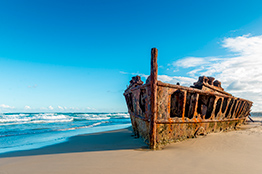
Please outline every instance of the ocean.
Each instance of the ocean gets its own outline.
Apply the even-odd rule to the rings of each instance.
[[[67,138],[78,135],[83,134],[87,134],[120,129],[129,127],[131,124],[130,118],[128,113],[0,113],[0,153],[4,153],[13,151],[34,149],[63,142],[67,140]],[[251,118],[256,121],[262,121],[262,112],[255,112],[251,114]]]
[[[67,140],[67,138],[77,135],[94,133],[113,130],[125,128],[131,126],[130,118],[128,113],[0,113],[0,153],[22,150],[26,150],[38,148],[63,142]]]

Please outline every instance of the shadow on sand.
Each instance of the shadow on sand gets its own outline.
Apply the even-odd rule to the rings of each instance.
[[[0,154],[0,158],[9,157],[34,156],[35,155],[60,154],[63,153],[74,153],[81,152],[100,151],[118,150],[135,149],[147,149],[146,144],[139,138],[134,138],[132,133],[132,129],[130,126],[129,128],[112,131],[105,132],[92,134],[87,134],[71,137],[65,142],[36,149],[19,151],[11,152]]]

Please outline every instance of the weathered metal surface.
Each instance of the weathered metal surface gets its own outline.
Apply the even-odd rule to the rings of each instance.
[[[138,137],[142,137],[151,149],[157,149],[168,143],[208,134],[208,133],[213,132],[226,131],[235,129],[243,123],[250,114],[250,109],[252,105],[252,102],[241,98],[237,98],[226,92],[224,90],[221,86],[221,82],[212,77],[201,76],[193,86],[189,87],[164,83],[157,80],[157,49],[153,48],[151,51],[151,73],[145,85],[139,76],[134,76],[124,94],[130,115],[134,134]]]
[[[149,134],[150,136],[150,147],[151,149],[155,149],[156,147],[156,123],[155,123],[157,119],[157,76],[158,70],[157,61],[158,51],[156,48],[152,48],[151,51],[151,65],[150,84],[150,93],[151,101],[150,99],[151,104],[150,111],[150,130]]]
[[[189,138],[194,138],[201,135],[205,135],[211,132],[216,132],[227,131],[235,129],[239,126],[244,122],[244,118],[239,120],[226,121],[218,122],[204,122],[196,123],[198,122],[192,123],[194,122],[183,124],[175,124],[177,123],[171,124],[158,124],[157,127],[157,148],[161,148],[162,146],[167,144],[170,143],[180,141]]]

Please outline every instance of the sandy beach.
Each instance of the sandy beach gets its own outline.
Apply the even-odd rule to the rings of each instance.
[[[59,173],[63,174],[70,173],[88,173],[92,174],[101,173],[115,174],[120,173],[159,173],[228,173],[246,173],[253,174],[261,173],[262,169],[262,127],[260,121],[242,126],[240,130],[236,131],[216,133],[212,133],[205,136],[171,144],[167,146],[162,150],[153,151],[146,148],[141,139],[135,139],[132,135],[131,128],[114,131],[70,137],[67,142],[32,150],[13,152],[0,155],[0,174],[32,173],[33,174]]]

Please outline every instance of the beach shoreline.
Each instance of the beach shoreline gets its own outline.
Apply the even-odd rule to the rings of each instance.
[[[98,132],[102,132],[120,129],[125,128],[131,125],[130,118],[128,113],[61,113],[57,113],[52,113],[10,113],[0,114],[0,154],[8,152],[15,151],[28,150],[35,149],[67,141],[67,138],[82,134],[89,134]]]
[[[162,150],[153,151],[148,149],[143,141],[132,136],[132,127],[118,130],[91,134],[79,135],[70,138],[65,142],[37,149],[0,154],[0,174],[23,173],[115,173],[192,173],[260,173],[262,170],[261,162],[262,164],[262,129],[261,122],[250,123],[243,125],[240,130],[225,132],[208,134],[207,136],[190,139],[181,142],[169,144]]]

